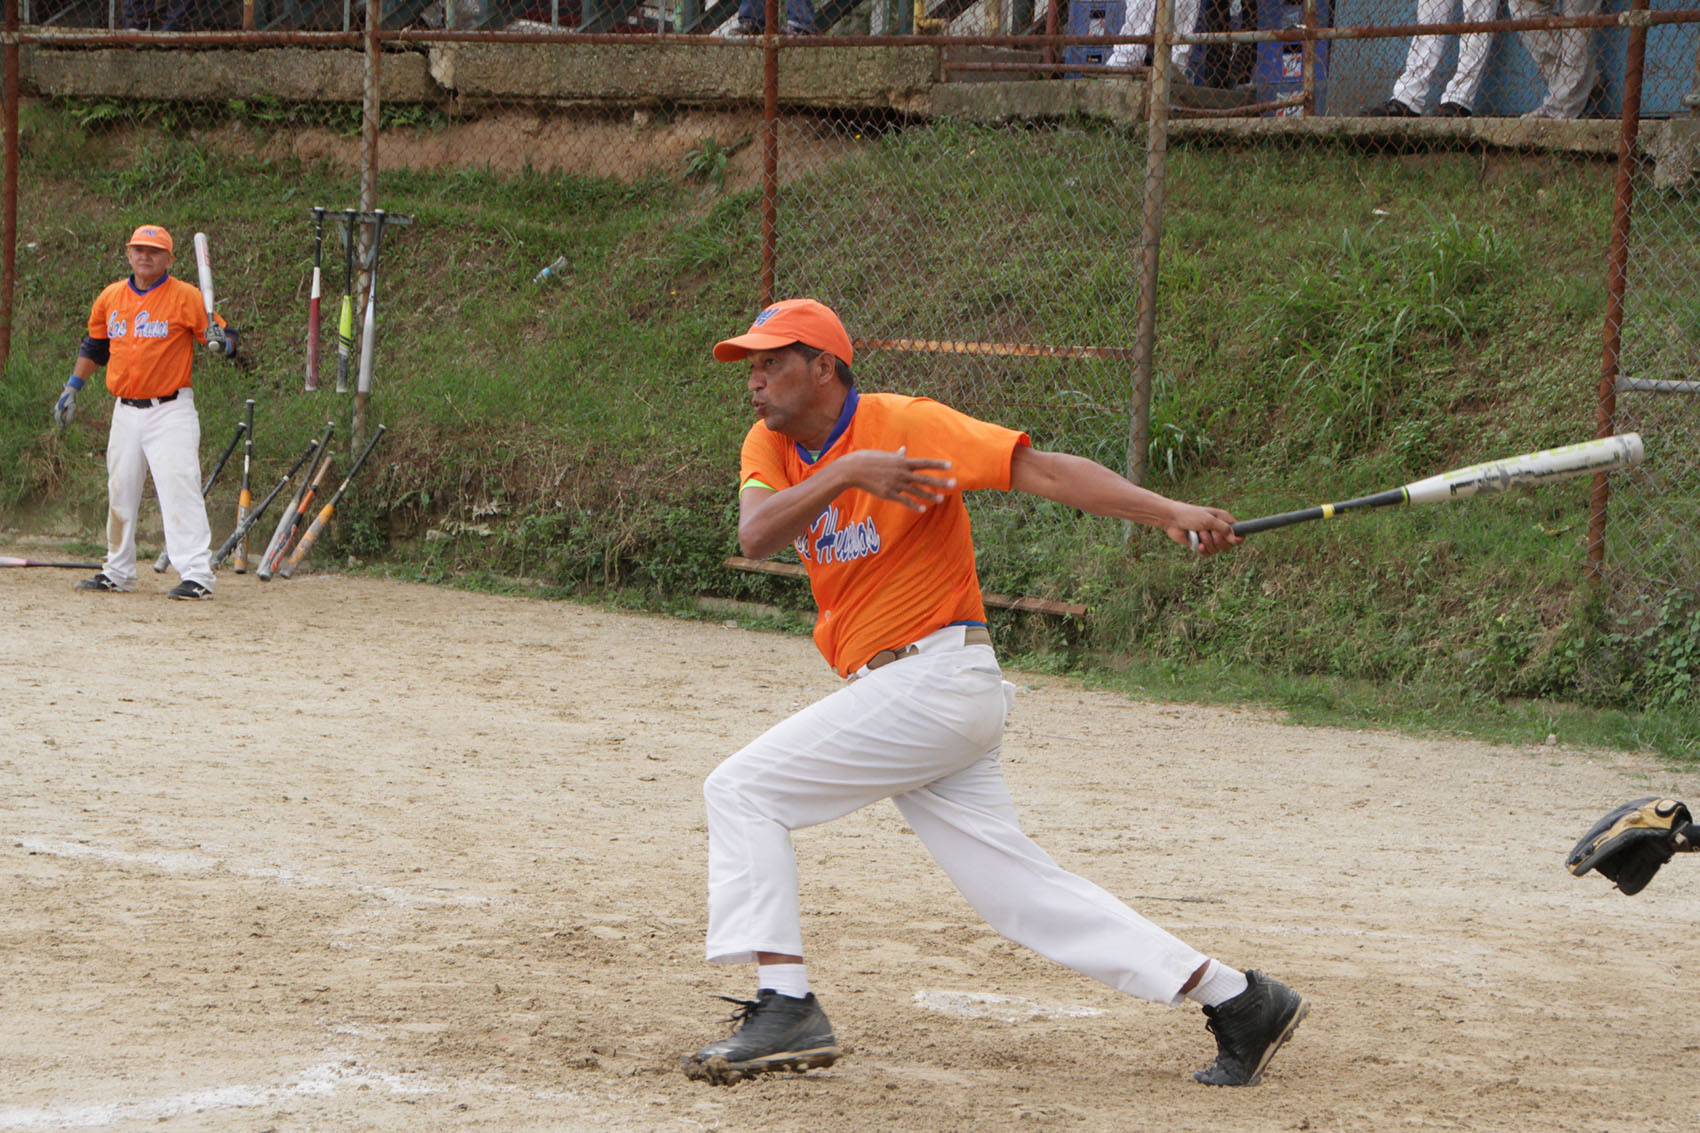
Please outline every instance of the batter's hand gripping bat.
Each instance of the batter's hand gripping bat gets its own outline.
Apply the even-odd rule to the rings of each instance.
[[[104,563],[65,562],[61,561],[42,561],[25,558],[9,556],[0,556],[0,568],[23,567],[38,567],[84,569],[103,569]]]
[[[1455,469],[1366,497],[1233,523],[1233,532],[1241,536],[1307,521],[1330,518],[1342,512],[1408,503],[1419,504],[1500,492],[1513,487],[1541,484],[1597,472],[1625,469],[1640,463],[1645,455],[1640,434],[1627,433]],[[1199,535],[1191,532],[1193,549],[1199,548]]]
[[[239,422],[234,435],[205,482],[203,488],[203,499],[207,498],[218,477],[233,453],[238,442],[242,439],[248,428],[247,424]],[[162,551],[154,563],[153,568],[155,572],[164,572],[168,564],[168,551]]]
[[[356,459],[336,491],[314,519],[308,529],[302,536],[294,552],[282,566],[279,572],[284,578],[289,578],[314,545],[323,527],[333,514],[336,506],[387,428],[380,424],[365,448]]]
[[[311,478],[303,483],[303,487],[283,517],[262,561],[258,576],[263,581],[269,580],[278,570],[296,537],[304,530],[315,498],[328,477],[336,459],[330,448],[331,423],[327,423],[327,429],[320,452],[318,464]]]
[[[207,324],[205,339],[210,350],[224,356],[227,352],[224,331],[214,318],[215,298],[214,284],[210,262],[210,253],[207,235],[203,232],[195,232],[193,240],[199,283]]]
[[[345,259],[345,284],[339,311],[336,392],[347,393],[348,377],[354,339],[353,308],[353,268],[355,252],[355,224],[357,209],[344,209],[342,225]]]
[[[255,399],[248,399],[246,403],[246,418],[247,426],[238,506],[237,523],[240,527],[247,515],[252,503],[250,476]],[[235,552],[234,571],[240,575],[246,571],[249,546],[245,535]]]
[[[324,469],[331,463],[330,443],[335,429],[335,421],[328,421],[319,442],[316,465],[309,465],[309,472],[287,506],[280,514],[272,535],[260,560],[257,575],[264,582],[275,573],[280,547],[286,546],[294,531],[294,524],[301,509],[306,506],[319,479],[325,475]]]
[[[249,514],[212,556],[211,567],[216,569],[256,523],[279,493],[287,487],[301,467],[318,452],[321,443],[315,438],[303,453],[268,494]]]
[[[314,261],[309,302],[306,359],[305,392],[315,392],[318,388],[321,309],[323,224],[326,210],[321,207],[315,207],[310,210],[315,226]]]

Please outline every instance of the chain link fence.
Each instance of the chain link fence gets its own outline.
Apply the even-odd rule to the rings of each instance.
[[[1614,478],[1604,579],[1625,626],[1672,620],[1670,596],[1696,590],[1695,486],[1700,274],[1693,216],[1700,15],[1665,2],[1625,18],[1625,4],[1177,0],[1172,28],[1151,2],[778,4],[781,21],[820,33],[760,39],[737,3],[385,3],[369,37],[366,4],[68,2],[24,5],[20,80],[28,113],[73,120],[127,160],[98,166],[102,185],[196,213],[195,162],[224,190],[238,177],[279,198],[276,223],[304,230],[306,205],[324,204],[322,385],[333,385],[341,294],[363,309],[375,208],[432,220],[382,252],[388,342],[415,342],[449,375],[504,364],[503,352],[449,341],[442,316],[507,303],[488,323],[540,352],[561,307],[584,306],[629,334],[678,334],[682,359],[772,298],[808,293],[845,311],[865,386],[935,397],[1165,487],[1184,478],[1244,515],[1286,509],[1336,491],[1329,469],[1354,462],[1377,488],[1470,461],[1578,440],[1597,426],[1644,432],[1653,461],[1633,476]],[[1044,597],[1091,600],[1090,548],[1120,544],[1128,533],[1033,502],[994,496],[974,504],[984,543],[1008,586]],[[69,297],[45,293],[41,271],[86,266],[75,249],[105,239],[63,208],[80,156],[69,140],[64,154],[34,154],[19,188],[21,232],[43,234],[13,314],[21,347],[35,353]],[[230,314],[255,326],[252,362],[277,391],[300,389],[305,332],[278,312],[305,306],[306,255],[229,266]],[[447,301],[419,288],[434,256],[567,286]],[[1606,279],[1626,101],[1639,100],[1624,280]],[[530,218],[502,224],[503,239],[455,223],[484,197],[535,200]],[[1622,295],[1613,405],[1599,405],[1602,320]],[[1172,64],[1163,114],[1150,106],[1152,40],[1166,39]],[[1314,469],[1314,485],[1259,480],[1254,470],[1276,462]],[[1541,514],[1553,537],[1585,542],[1572,520]],[[643,236],[613,234],[636,215],[655,219]],[[1249,399],[1235,375],[1274,375]],[[1528,419],[1506,420],[1500,403],[1538,407]],[[358,214],[345,257],[343,210]],[[359,315],[348,365],[359,370]]]

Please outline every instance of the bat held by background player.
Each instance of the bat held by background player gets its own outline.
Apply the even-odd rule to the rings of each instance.
[[[1626,433],[1456,469],[1364,497],[1233,523],[1234,534],[1242,536],[1283,526],[1332,517],[1343,512],[1409,503],[1421,504],[1499,492],[1513,487],[1536,485],[1593,473],[1634,467],[1644,459],[1643,441],[1637,433]],[[1196,550],[1200,541],[1195,531],[1191,541]]]
[[[208,238],[205,232],[195,232],[193,239],[199,284],[207,323],[205,334],[206,345],[211,352],[226,357],[232,352],[231,345],[223,329],[213,316],[216,303],[214,284],[210,261],[210,251]]]

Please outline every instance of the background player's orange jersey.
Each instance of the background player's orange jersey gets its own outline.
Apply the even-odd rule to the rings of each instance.
[[[199,288],[167,274],[145,292],[138,293],[127,278],[103,288],[91,308],[87,332],[92,339],[108,339],[110,352],[105,375],[107,388],[116,398],[158,398],[190,385],[194,342],[204,342],[207,320]]]
[[[849,489],[832,501],[794,545],[806,567],[820,613],[813,636],[820,651],[841,675],[849,675],[880,650],[901,647],[949,623],[985,620],[963,490],[1009,488],[1013,450],[1031,442],[1024,433],[977,420],[932,400],[889,394],[859,394],[853,388],[824,451],[812,461],[793,440],[756,422],[742,446],[740,486],[755,482],[778,491],[796,485],[853,450],[904,450],[910,458],[949,460],[952,466],[935,474],[956,479],[957,488],[922,513],[859,489]]]

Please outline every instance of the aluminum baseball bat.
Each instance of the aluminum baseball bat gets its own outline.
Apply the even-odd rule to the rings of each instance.
[[[282,566],[279,572],[285,578],[290,578],[295,569],[310,551],[324,526],[332,516],[336,506],[385,432],[387,426],[379,425],[368,444],[356,459],[342,482],[302,536],[294,552]]]
[[[336,383],[336,393],[346,393],[348,388],[348,376],[354,339],[353,310],[353,269],[355,250],[355,221],[357,209],[344,209],[342,222],[345,260],[345,284],[339,312],[338,333],[338,353]]]
[[[203,499],[209,498],[212,487],[233,453],[236,446],[246,433],[248,427],[246,423],[239,422],[234,435],[205,482],[203,488]],[[154,563],[153,568],[155,572],[164,572],[168,564],[168,551],[162,551]]]
[[[308,473],[287,506],[281,512],[273,532],[259,561],[257,576],[264,582],[274,574],[281,547],[286,545],[292,533],[295,517],[311,498],[315,484],[331,461],[330,443],[335,429],[335,421],[327,421],[325,429],[319,440],[319,446],[315,464],[309,466]]]
[[[250,478],[255,400],[249,398],[246,403],[246,415],[247,431],[245,441],[241,483],[238,502],[237,525],[241,525],[252,505]],[[239,575],[246,572],[248,554],[248,540],[245,536],[235,551],[234,569]]]
[[[356,393],[370,394],[374,361],[376,304],[379,256],[386,214],[384,209],[373,209],[373,240],[367,294],[362,331],[360,358]]]
[[[302,466],[318,452],[321,443],[315,438],[303,453],[262,501],[249,514],[213,555],[211,566],[216,569],[265,512],[271,503],[288,485]]]
[[[1644,459],[1644,445],[1638,433],[1627,433],[1459,468],[1369,496],[1233,523],[1233,532],[1241,536],[1307,521],[1331,518],[1343,512],[1409,503],[1420,504],[1500,492],[1513,487],[1541,484],[1593,473],[1633,467]],[[1196,531],[1190,538],[1195,549],[1200,545]]]
[[[308,329],[306,355],[305,391],[313,392],[318,390],[321,307],[323,222],[326,210],[321,207],[315,207],[310,210],[315,226],[314,255],[312,279],[308,310]]]
[[[17,568],[38,567],[82,569],[100,569],[104,568],[104,563],[66,562],[62,561],[43,561],[11,556],[0,556],[0,568]]]

